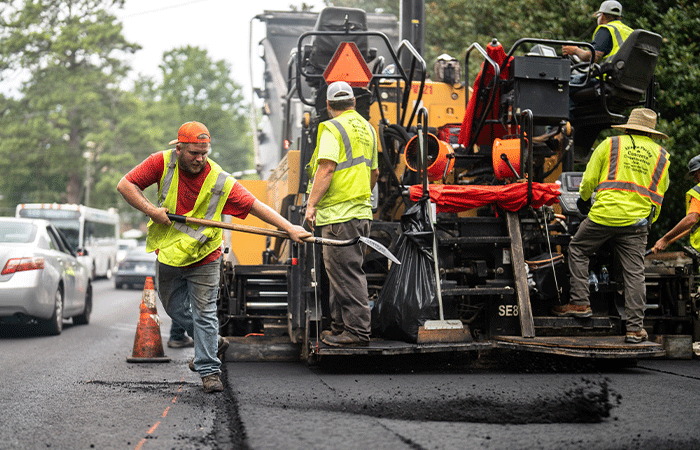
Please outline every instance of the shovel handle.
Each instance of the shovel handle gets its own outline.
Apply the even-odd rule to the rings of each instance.
[[[196,218],[175,214],[167,213],[168,218],[172,221],[214,227],[255,234],[264,235],[286,239],[290,239],[289,233],[283,231],[223,222],[205,219]],[[303,240],[306,242],[323,245],[344,246],[352,245],[358,243],[358,238],[351,239],[342,241],[340,240],[325,239],[320,237],[311,236]]]
[[[216,227],[230,230],[290,239],[289,233],[279,230],[274,230],[250,226],[203,219],[174,214],[167,213],[168,218],[172,221],[183,223],[188,223],[206,226]],[[305,242],[321,245],[340,246],[348,246],[356,244],[360,242],[364,243],[375,250],[384,255],[396,264],[402,264],[391,252],[378,242],[366,237],[359,236],[348,240],[338,240],[328,239],[320,237],[311,236],[304,239]]]
[[[290,237],[286,232],[279,230],[275,230],[257,227],[236,224],[217,221],[190,217],[181,215],[167,213],[168,218],[172,221],[198,225],[209,226],[236,231],[246,232],[256,234],[289,239]]]
[[[681,233],[669,241],[668,245],[669,245],[680,239],[685,237],[689,235],[691,230],[692,229],[689,229]],[[653,247],[650,249],[646,250],[644,255],[645,257],[651,254],[652,254]]]

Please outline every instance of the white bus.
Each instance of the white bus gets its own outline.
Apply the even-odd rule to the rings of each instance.
[[[119,215],[112,210],[107,211],[74,204],[19,204],[16,208],[16,217],[46,219],[62,232],[73,249],[78,255],[78,259],[88,268],[91,278],[100,277],[110,278],[117,263],[119,228]]]

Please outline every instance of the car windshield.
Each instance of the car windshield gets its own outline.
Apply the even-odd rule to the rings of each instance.
[[[36,225],[24,222],[0,222],[0,243],[29,243],[34,240],[37,232],[37,227]]]

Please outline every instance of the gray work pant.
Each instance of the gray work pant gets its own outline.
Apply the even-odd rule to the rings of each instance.
[[[624,285],[625,311],[627,318],[627,331],[639,331],[643,326],[644,313],[646,306],[646,291],[644,269],[644,254],[647,242],[648,230],[646,226],[613,227],[600,225],[586,218],[581,224],[569,246],[569,267],[571,280],[570,303],[580,305],[590,305],[588,276],[589,256],[600,248],[604,244],[609,241],[613,244],[622,269],[622,277]]]
[[[333,328],[337,329],[341,328],[363,340],[369,340],[371,331],[369,302],[366,276],[362,268],[365,244],[359,244],[343,247],[327,245],[323,249],[323,259],[330,286],[329,305]],[[371,221],[366,219],[353,219],[347,222],[325,225],[321,227],[321,234],[323,238],[339,240],[353,239],[358,236],[369,236]]]

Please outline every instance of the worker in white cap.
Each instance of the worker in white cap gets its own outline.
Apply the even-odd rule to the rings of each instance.
[[[591,54],[590,49],[571,45],[562,46],[562,55],[575,57],[584,62],[590,61],[593,55],[593,62],[600,64],[609,59],[618,52],[620,47],[634,30],[620,21],[622,14],[622,5],[614,0],[605,0],[595,15],[598,25],[594,31],[592,44],[594,51],[594,55]],[[587,72],[575,71],[571,73],[569,93],[571,97],[581,90],[596,84],[600,81],[595,77],[589,78],[586,83]],[[570,110],[576,103],[570,100]]]
[[[373,216],[371,194],[379,176],[378,163],[378,136],[373,126],[355,110],[356,101],[352,87],[344,81],[337,81],[330,84],[326,92],[326,103],[330,119],[320,123],[318,131],[317,144],[309,165],[309,176],[313,178],[306,207],[305,220],[311,227],[319,227],[323,238],[346,240],[362,236],[368,237]],[[369,346],[371,329],[369,302],[366,277],[362,267],[364,256],[362,246],[357,245],[348,247],[326,246],[323,250],[323,259],[330,286],[329,300],[331,323],[330,329],[322,332],[320,336],[325,344],[336,347],[353,346]]]
[[[622,44],[633,31],[630,27],[621,22],[622,12],[622,6],[619,2],[612,0],[606,0],[601,4],[599,9],[595,14],[598,26],[594,31],[592,44],[595,52],[595,63],[603,62],[613,56],[619,49]],[[591,54],[589,49],[576,46],[562,46],[562,53],[564,56],[575,55],[582,61],[591,61]]]

